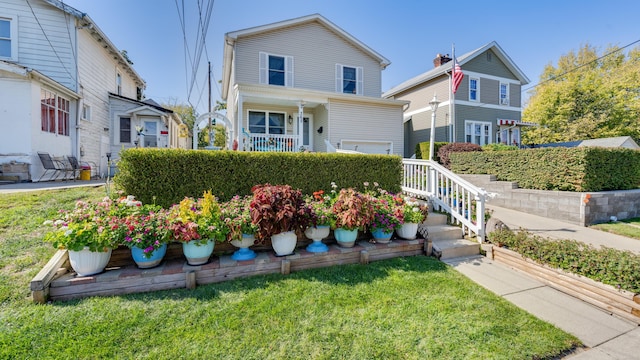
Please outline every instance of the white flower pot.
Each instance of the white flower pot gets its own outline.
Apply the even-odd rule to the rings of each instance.
[[[330,227],[326,225],[325,226],[309,227],[305,230],[305,236],[308,238],[313,240],[313,243],[309,244],[306,249],[307,251],[316,253],[327,252],[329,247],[322,243],[322,239],[328,237],[330,233]]]
[[[243,234],[241,240],[232,240],[231,244],[239,249],[232,254],[231,259],[238,261],[245,261],[254,259],[258,255],[252,250],[248,248],[254,244],[255,240],[255,236],[252,234]]]
[[[271,238],[272,246],[277,256],[283,256],[292,254],[295,249],[297,242],[297,236],[294,231],[290,231],[272,235]]]
[[[87,276],[96,274],[102,272],[108,263],[109,262],[112,250],[109,247],[108,251],[102,252],[96,252],[90,251],[88,247],[85,247],[83,250],[79,251],[68,250],[70,264],[74,271],[80,276]]]
[[[410,239],[414,239],[417,237],[418,223],[405,223],[398,227],[396,228],[396,232],[399,237],[410,240]]]

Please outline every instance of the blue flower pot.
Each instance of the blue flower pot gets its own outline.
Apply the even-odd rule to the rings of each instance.
[[[254,259],[257,255],[253,250],[249,249],[250,246],[254,244],[255,238],[253,234],[243,234],[242,240],[235,240],[231,241],[232,245],[240,248],[232,254],[231,258],[236,261],[243,261],[250,260]]]
[[[374,240],[379,243],[386,243],[390,242],[390,240],[393,234],[393,230],[390,232],[384,232],[383,230],[379,229],[374,229],[376,230],[371,230]]]
[[[182,243],[183,251],[189,265],[201,265],[207,263],[214,249],[215,242],[212,240],[208,240],[205,244],[201,244],[195,241],[184,242]]]
[[[162,246],[151,253],[151,257],[146,257],[143,249],[135,246],[131,248],[131,253],[134,261],[139,268],[151,268],[156,266],[160,264],[164,257],[166,253],[167,248],[167,244],[162,244]]]
[[[336,228],[334,231],[334,236],[339,245],[343,247],[353,247],[357,238],[358,233],[358,229],[351,230],[347,230],[340,228]]]

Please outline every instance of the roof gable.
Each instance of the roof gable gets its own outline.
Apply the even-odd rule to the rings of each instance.
[[[511,73],[513,73],[523,86],[531,81],[527,77],[496,42],[493,41],[481,47],[457,57],[456,58],[458,63],[462,68],[464,73],[464,65],[479,57],[486,52],[490,51],[498,57],[498,58]],[[404,82],[392,88],[383,94],[383,97],[389,97],[436,78],[443,75],[451,72],[452,66],[451,61],[443,64]]]

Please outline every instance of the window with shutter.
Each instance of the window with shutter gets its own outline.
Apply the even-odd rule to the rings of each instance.
[[[293,57],[287,56],[276,55],[260,52],[259,55],[259,83],[264,84],[292,87],[294,83],[293,80]]]
[[[355,67],[345,66],[340,64],[336,64],[336,92],[361,95],[363,94],[363,67]]]

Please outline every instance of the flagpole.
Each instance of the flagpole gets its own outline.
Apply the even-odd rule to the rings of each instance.
[[[453,91],[453,84],[454,80],[453,78],[455,66],[455,46],[452,42],[452,57],[451,64],[452,64],[450,80],[450,95],[449,108],[451,132],[450,142],[456,142],[456,135],[455,131],[456,127],[455,108],[455,95]]]

